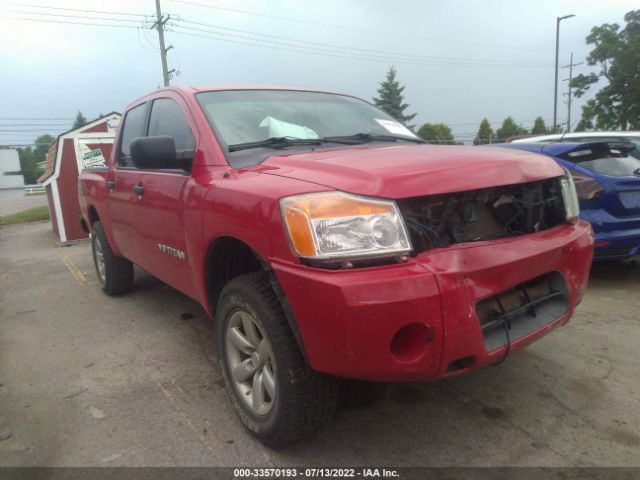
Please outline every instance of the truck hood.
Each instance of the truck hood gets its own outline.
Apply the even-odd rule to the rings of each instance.
[[[355,194],[397,199],[432,194],[443,194],[540,180],[563,175],[563,170],[555,161],[544,155],[502,148],[422,145],[376,145],[311,151],[274,155],[250,170],[304,181]]]

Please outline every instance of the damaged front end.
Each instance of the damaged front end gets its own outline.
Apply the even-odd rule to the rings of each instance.
[[[544,231],[567,221],[567,211],[563,194],[563,176],[540,181],[481,189],[456,193],[408,198],[397,202],[408,229],[415,254],[460,243],[485,241],[517,236]]]

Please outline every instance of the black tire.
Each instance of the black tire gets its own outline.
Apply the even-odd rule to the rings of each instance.
[[[92,254],[95,268],[103,290],[107,295],[117,295],[129,291],[132,287],[134,275],[133,264],[127,260],[114,254],[110,246],[106,237],[101,223],[97,220],[92,227],[91,238]],[[102,252],[103,266],[103,270],[101,273],[100,262],[100,251]]]
[[[225,384],[233,405],[243,424],[250,431],[264,444],[273,448],[283,447],[311,436],[322,426],[327,424],[334,414],[337,401],[337,379],[313,371],[303,358],[277,297],[270,284],[266,273],[258,272],[239,276],[231,280],[222,291],[216,311],[216,337],[218,357]],[[259,416],[241,395],[240,387],[232,378],[228,348],[234,350],[232,342],[227,340],[227,331],[231,321],[246,313],[252,316],[262,340],[269,340],[270,366],[275,383],[275,394],[268,412]]]

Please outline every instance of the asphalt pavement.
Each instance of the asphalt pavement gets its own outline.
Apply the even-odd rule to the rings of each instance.
[[[91,260],[89,243],[57,248],[49,222],[0,229],[0,466],[374,466],[637,466],[640,462],[640,300],[638,296],[640,269],[613,263],[594,267],[587,295],[571,322],[500,364],[459,378],[432,383],[392,385],[387,389],[355,389],[343,398],[335,419],[315,438],[278,452],[264,447],[244,430],[230,405],[216,362],[212,322],[198,304],[137,269],[134,292],[113,299],[101,293]]]

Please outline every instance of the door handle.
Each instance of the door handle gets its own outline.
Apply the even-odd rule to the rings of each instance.
[[[145,191],[144,187],[141,185],[137,185],[133,187],[133,192],[138,195],[140,196],[144,195],[144,191]]]
[[[107,180],[106,184],[108,189],[111,190],[113,190],[115,187],[115,181],[113,180]]]

